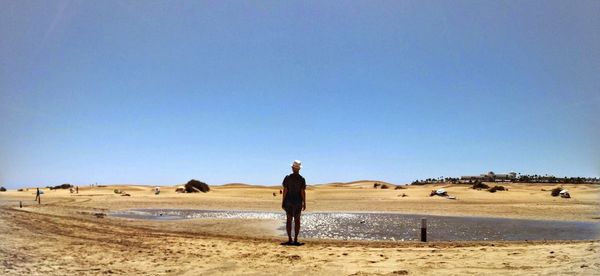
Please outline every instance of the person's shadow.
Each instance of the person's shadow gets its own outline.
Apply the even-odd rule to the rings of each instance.
[[[280,245],[287,246],[301,246],[305,244],[302,242],[283,242],[281,243],[280,244]]]

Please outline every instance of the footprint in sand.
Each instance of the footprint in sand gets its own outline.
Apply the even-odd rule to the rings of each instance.
[[[288,259],[291,261],[297,261],[301,259],[301,256],[297,255],[292,255],[288,256]]]

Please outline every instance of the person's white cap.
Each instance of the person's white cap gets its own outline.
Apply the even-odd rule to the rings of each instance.
[[[299,160],[294,160],[292,164],[291,165],[292,167],[301,169],[302,167],[302,162]]]

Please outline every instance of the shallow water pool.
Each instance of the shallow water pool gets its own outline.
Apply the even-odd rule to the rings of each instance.
[[[416,215],[392,213],[316,212],[304,212],[301,219],[302,225],[300,236],[306,238],[336,239],[349,240],[373,240],[416,241],[420,239],[421,218],[427,218],[427,236],[429,241],[471,241],[520,240],[590,240],[600,238],[600,222],[555,221],[497,218]],[[285,229],[285,214],[280,212],[214,210],[177,209],[132,209],[110,213],[115,217],[135,219],[162,220],[199,219],[206,218],[229,219],[261,219],[278,221],[281,225],[282,236]]]

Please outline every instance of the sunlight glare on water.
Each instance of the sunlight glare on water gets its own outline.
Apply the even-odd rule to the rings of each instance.
[[[304,212],[301,219],[302,225],[300,236],[306,238],[356,240],[380,240],[403,241],[419,240],[421,219],[425,217],[428,221],[428,240],[540,240],[578,240],[599,239],[600,223],[594,222],[556,221],[530,220],[498,218],[464,217],[433,216],[389,213],[353,213],[331,212]],[[194,219],[250,219],[273,220],[281,223],[280,231],[285,231],[285,214],[281,212],[217,210],[172,209],[132,209],[113,212],[111,216],[134,219],[165,220]]]

